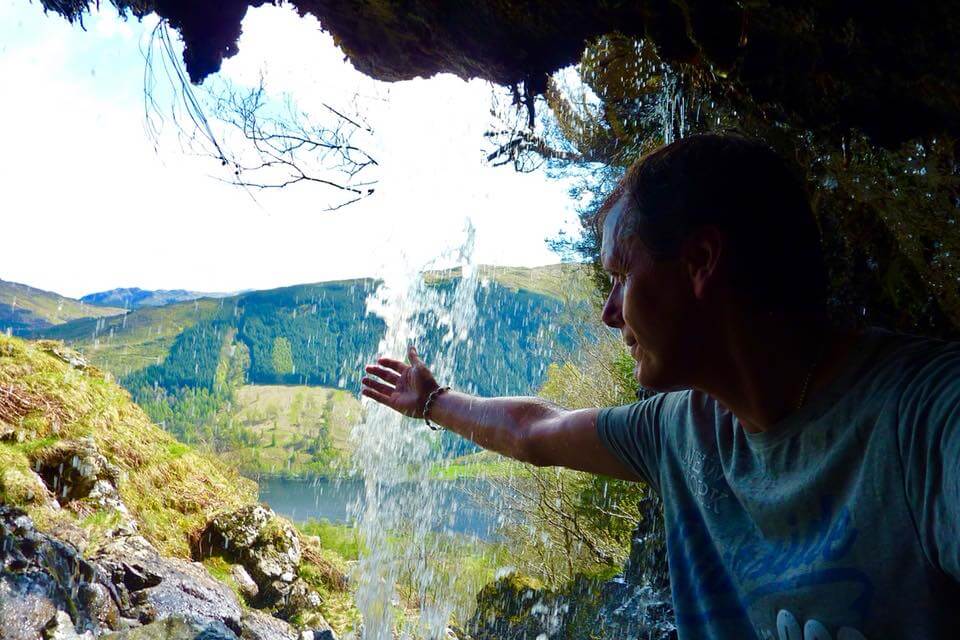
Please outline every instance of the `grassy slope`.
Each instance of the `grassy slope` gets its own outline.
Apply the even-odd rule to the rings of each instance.
[[[138,530],[164,554],[189,558],[189,539],[217,512],[257,502],[257,484],[240,476],[233,468],[180,442],[152,423],[121,387],[105,378],[96,368],[75,369],[51,352],[64,349],[57,343],[46,341],[30,342],[0,335],[0,391],[27,399],[34,409],[21,416],[0,401],[0,427],[8,423],[25,437],[20,441],[0,441],[0,503],[25,508],[40,530],[54,531],[58,537],[67,536],[89,555],[107,530],[121,520],[114,510],[83,508],[80,514],[69,508],[55,508],[43,496],[47,490],[30,467],[62,441],[91,436],[98,450],[121,471],[118,492],[138,524]],[[341,634],[357,624],[358,614],[343,574],[349,570],[346,560],[333,549],[321,549],[319,540],[308,535],[303,539],[304,559],[300,566],[301,576],[322,594],[321,611]],[[217,557],[204,562],[211,574],[236,589],[229,566]]]
[[[30,471],[30,462],[61,440],[92,437],[99,451],[121,470],[120,495],[140,525],[141,532],[164,553],[188,558],[187,534],[202,526],[213,512],[254,502],[257,498],[256,485],[229,468],[181,443],[152,423],[121,387],[107,380],[95,369],[77,370],[44,349],[45,342],[34,343],[0,336],[0,385],[31,398],[38,409],[20,417],[7,413],[2,418],[29,435],[23,443],[0,442],[0,501],[25,506],[39,524],[69,517],[67,510],[54,511],[36,499],[36,492],[29,489],[35,478]]]
[[[158,307],[144,307],[133,311],[123,317],[108,318],[101,320],[80,320],[43,330],[43,337],[66,341],[79,350],[95,364],[118,377],[163,360],[177,335],[203,319],[216,313],[222,304],[231,304],[217,299],[201,299]]]
[[[350,429],[360,416],[360,402],[349,392],[321,387],[268,385],[246,385],[238,389],[232,415],[257,439],[257,444],[222,454],[223,458],[246,474],[277,473],[300,475],[322,472],[326,469],[335,471],[338,464],[345,464],[351,452]],[[315,456],[298,443],[305,438],[309,440],[319,429],[326,429],[333,456],[331,463],[318,464]]]
[[[16,322],[28,325],[35,329],[63,323],[80,318],[95,318],[123,314],[125,310],[118,308],[93,306],[55,293],[38,289],[21,284],[0,280],[0,330],[5,329],[8,324],[12,325],[16,315]]]

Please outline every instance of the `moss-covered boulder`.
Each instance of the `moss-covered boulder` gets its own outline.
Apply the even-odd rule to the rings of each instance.
[[[258,591],[256,602],[261,606],[273,606],[290,596],[298,576],[298,571],[302,556],[299,536],[291,524],[275,515],[272,510],[262,505],[249,505],[239,509],[219,514],[212,518],[203,529],[193,545],[194,558],[202,559],[214,556],[221,556],[242,566],[256,584]]]

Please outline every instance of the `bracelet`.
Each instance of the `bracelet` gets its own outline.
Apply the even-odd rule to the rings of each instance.
[[[429,412],[436,398],[443,393],[450,390],[449,385],[444,387],[439,387],[430,392],[425,402],[422,414],[427,426],[434,430],[439,430],[439,427],[434,426],[429,419]]]

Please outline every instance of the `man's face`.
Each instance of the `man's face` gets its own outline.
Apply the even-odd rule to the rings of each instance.
[[[604,222],[601,255],[603,267],[611,275],[612,289],[602,311],[602,319],[605,324],[618,330],[636,362],[635,377],[644,388],[660,391],[690,386],[691,347],[696,331],[695,303],[684,266],[679,259],[654,258],[635,233],[630,233],[627,224],[630,204],[628,196],[622,196],[611,208]]]

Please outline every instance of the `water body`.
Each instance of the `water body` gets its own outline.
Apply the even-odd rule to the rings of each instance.
[[[259,479],[260,500],[267,503],[274,511],[296,522],[301,522],[311,519],[321,519],[340,524],[353,524],[355,515],[363,511],[365,490],[363,479],[291,479],[274,477]],[[498,502],[504,490],[492,481],[479,480],[437,480],[433,486],[437,497],[437,506],[431,530],[472,536],[482,540],[497,540],[498,516],[490,507],[491,501]],[[422,489],[413,483],[396,485],[386,495],[386,499],[402,502]]]

